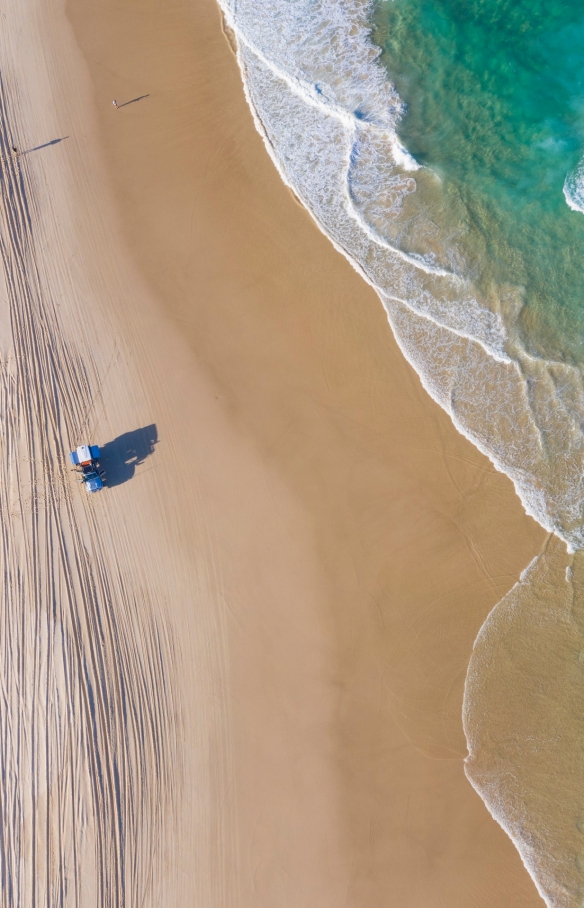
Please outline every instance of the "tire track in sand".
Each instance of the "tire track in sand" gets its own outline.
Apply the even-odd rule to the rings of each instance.
[[[0,890],[5,904],[24,906],[122,906],[143,904],[155,875],[157,841],[173,804],[177,757],[172,643],[157,612],[157,604],[123,562],[123,529],[80,496],[72,496],[66,461],[71,439],[76,441],[94,400],[91,388],[100,386],[100,375],[90,352],[66,336],[43,272],[42,245],[35,234],[37,201],[25,158],[12,152],[15,116],[5,82],[0,78],[0,247],[12,336],[12,354],[0,366],[0,565],[3,597],[0,606]],[[119,533],[119,558],[104,543],[104,533]]]

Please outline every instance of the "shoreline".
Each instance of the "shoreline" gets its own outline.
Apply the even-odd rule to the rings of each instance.
[[[177,3],[162,11],[105,0],[98,9],[67,3],[67,13],[86,63],[76,58],[51,70],[59,100],[78,133],[59,156],[41,162],[56,212],[72,217],[56,177],[65,173],[76,206],[77,256],[88,261],[87,285],[101,334],[95,354],[107,392],[98,431],[121,435],[134,420],[160,428],[156,451],[132,480],[99,501],[128,527],[124,566],[139,587],[167,589],[167,601],[156,606],[176,649],[173,690],[181,720],[182,770],[173,780],[178,800],[160,845],[158,900],[216,905],[283,906],[335,903],[468,906],[469,891],[479,905],[535,907],[542,904],[513,847],[464,777],[461,707],[465,672],[476,634],[487,615],[542,546],[544,531],[525,515],[509,481],[463,438],[425,391],[395,344],[380,302],[282,184],[256,134],[215,3]],[[44,11],[42,40],[59,61],[72,40],[59,11]],[[74,263],[71,241],[58,235],[49,254]],[[72,296],[63,319],[72,325],[79,302]],[[108,367],[117,342],[122,366]]]

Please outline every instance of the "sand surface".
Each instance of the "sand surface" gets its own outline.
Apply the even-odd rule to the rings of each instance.
[[[126,906],[441,908],[542,905],[513,847],[465,779],[461,703],[466,668],[479,626],[545,541],[542,530],[525,516],[509,482],[463,439],[425,393],[393,342],[380,303],[282,185],[252,124],[234,59],[212,0],[69,0],[4,0],[2,19],[0,281],[2,453],[0,465],[3,597],[1,645],[2,883],[10,905]],[[65,465],[69,447],[87,441],[103,445],[110,487],[88,497]]]

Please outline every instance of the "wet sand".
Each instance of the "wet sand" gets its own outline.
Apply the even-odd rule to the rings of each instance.
[[[27,635],[33,665],[63,663],[62,676],[78,671],[75,704],[90,687],[104,691],[97,735],[89,704],[85,733],[56,723],[64,683],[56,682],[50,709],[30,693],[30,716],[40,709],[52,750],[80,755],[63,790],[50,760],[41,785],[51,794],[40,808],[38,770],[15,784],[31,793],[22,817],[37,816],[32,877],[19,883],[25,905],[38,862],[39,880],[60,879],[78,869],[78,903],[146,904],[268,906],[535,906],[542,903],[516,852],[463,775],[462,689],[474,639],[484,619],[544,543],[544,532],[524,514],[509,482],[460,436],[423,390],[393,341],[379,301],[278,180],[245,103],[237,68],[214,3],[68,2],[66,10],[38,0],[28,10],[9,3],[5,83],[19,148],[32,151],[10,171],[14,187],[26,183],[32,220],[31,254],[18,259],[21,272],[41,262],[41,292],[10,290],[12,313],[52,300],[50,330],[75,352],[64,384],[86,367],[89,389],[68,423],[61,391],[36,392],[29,410],[42,437],[46,407],[53,407],[56,444],[42,455],[60,495],[49,514],[79,558],[62,558],[58,589],[72,588],[61,619],[96,661],[94,687],[83,673],[84,658],[41,655],[57,625],[49,614],[45,636]],[[63,446],[90,430],[98,443],[110,442],[112,487],[88,501],[57,467]],[[102,593],[78,580],[80,552],[104,583]],[[101,793],[92,774],[98,758],[111,768],[112,788]],[[94,641],[107,615],[112,629],[102,663]],[[48,827],[62,830],[63,855],[45,842]],[[49,579],[56,548],[47,543],[44,561]],[[96,614],[78,636],[78,615]],[[30,526],[24,518],[16,537],[26,541]],[[122,798],[113,781],[124,766]],[[48,342],[41,331],[32,352]]]

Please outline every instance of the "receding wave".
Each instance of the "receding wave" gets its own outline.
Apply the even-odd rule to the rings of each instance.
[[[226,22],[235,35],[245,91],[255,122],[283,179],[308,208],[321,229],[379,294],[400,347],[433,398],[448,412],[457,428],[511,478],[527,512],[562,540],[572,553],[584,547],[584,386],[580,364],[556,345],[530,344],[526,324],[526,289],[521,280],[497,280],[481,269],[489,257],[488,243],[476,228],[460,194],[444,185],[437,171],[417,163],[397,134],[404,106],[382,63],[369,26],[374,11],[372,3],[337,0],[285,2],[281,0],[220,0]],[[575,905],[573,880],[567,890],[539,878],[549,872],[549,864],[538,864],[536,846],[526,863],[550,905]],[[487,786],[475,784],[490,808],[526,854],[506,815],[504,786],[499,790],[495,771]],[[584,197],[579,169],[563,188],[569,205],[579,209]],[[480,722],[469,690],[465,707],[468,726]]]
[[[480,286],[474,262],[462,253],[461,237],[441,231],[435,208],[457,205],[457,200],[441,200],[440,179],[427,167],[416,168],[395,133],[403,105],[380,62],[367,25],[373,9],[370,3],[269,4],[222,1],[224,14],[238,41],[238,54],[248,100],[258,128],[282,177],[307,206],[322,229],[380,295],[397,338],[430,394],[447,410],[459,429],[512,479],[527,512],[574,549],[584,546],[584,483],[582,479],[584,390],[580,368],[557,357],[548,359],[525,348],[518,320],[523,306],[522,285]]]
[[[468,671],[464,707],[464,721],[469,750],[466,766],[466,774],[493,814],[514,841],[543,898],[549,905],[579,908],[584,897],[584,808],[582,742],[584,635],[584,552],[569,554],[557,539],[552,537],[545,551],[524,572],[520,581],[493,610],[480,631]]]

